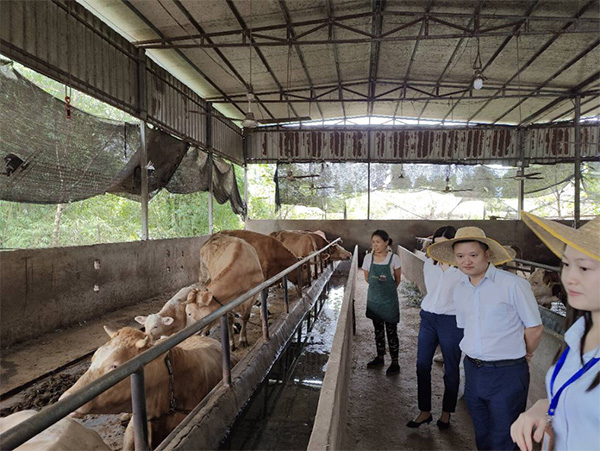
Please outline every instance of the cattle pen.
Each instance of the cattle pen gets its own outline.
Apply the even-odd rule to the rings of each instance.
[[[14,449],[44,440],[66,424],[92,434],[100,450],[272,449],[347,450],[355,449],[459,450],[476,448],[466,401],[459,400],[451,431],[403,428],[417,410],[416,350],[421,300],[425,294],[423,245],[439,226],[477,227],[515,253],[514,261],[504,268],[529,280],[544,325],[542,342],[530,364],[531,378],[528,405],[545,396],[544,376],[563,340],[565,293],[561,292],[559,260],[521,220],[524,211],[579,229],[600,212],[600,0],[443,0],[0,0],[0,287],[0,449]],[[387,230],[401,263],[400,308],[400,373],[391,377],[365,368],[374,351],[371,324],[365,317],[367,290],[361,266],[375,230]],[[269,275],[256,247],[243,242],[260,283],[226,301],[206,288],[216,277],[207,277],[200,250],[217,235],[256,233],[266,241],[283,232],[303,236],[308,249],[300,255],[283,246],[286,259]],[[66,390],[99,368],[107,346],[122,330],[137,357],[100,368],[104,374],[76,393]],[[152,316],[161,325],[172,326],[178,318],[158,315],[173,300],[182,330],[159,340],[135,318]],[[236,269],[233,251],[223,266],[230,277],[218,288],[237,288],[252,278]],[[127,401],[82,414],[82,407],[101,402],[108,392],[123,395]],[[200,343],[215,352],[192,371],[186,366]],[[433,405],[441,404],[443,365],[434,364]],[[248,324],[248,347],[231,347],[240,318],[244,334]],[[30,418],[15,426],[6,419],[26,409]],[[196,299],[173,295],[187,289]],[[193,308],[204,317],[192,324]]]

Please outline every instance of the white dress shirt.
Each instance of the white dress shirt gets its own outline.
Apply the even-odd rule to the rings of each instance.
[[[582,376],[563,390],[556,408],[552,424],[555,434],[555,450],[600,450],[600,386],[596,386],[592,391],[586,391],[600,371],[600,361]],[[580,343],[584,330],[585,325],[584,318],[579,318],[564,335],[565,342],[571,348],[563,365],[557,376],[554,385],[554,395],[559,390],[561,386],[583,366],[580,355]],[[583,355],[584,364],[594,357],[600,357],[600,346]],[[554,365],[546,374],[546,384],[548,399],[551,400],[550,383],[554,369]]]
[[[425,261],[423,269],[425,285],[427,293],[421,304],[422,310],[432,313],[442,315],[456,315],[456,311],[453,298],[453,292],[455,287],[460,280],[463,274],[457,267],[450,267],[445,271],[441,268],[441,264],[434,264],[433,259],[429,258]]]
[[[457,326],[464,329],[464,337],[459,345],[461,349],[468,357],[488,361],[517,359],[526,356],[526,347],[524,337],[524,329],[541,325],[541,319],[538,306],[528,281],[509,272],[496,268],[490,264],[483,278],[475,288],[464,273],[453,291],[457,318]]]

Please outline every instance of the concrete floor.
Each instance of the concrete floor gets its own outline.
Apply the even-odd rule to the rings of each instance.
[[[443,365],[434,362],[432,372],[432,404],[434,421],[417,429],[409,429],[404,425],[419,414],[417,406],[416,357],[420,309],[409,306],[401,296],[401,318],[398,330],[400,341],[400,361],[401,371],[399,375],[387,377],[384,372],[390,362],[389,353],[386,357],[386,365],[383,369],[367,370],[365,364],[376,355],[373,327],[371,321],[365,317],[367,285],[364,279],[364,272],[360,269],[357,273],[357,283],[355,296],[356,332],[353,343],[352,371],[350,385],[346,439],[344,448],[351,450],[471,450],[476,448],[471,420],[464,400],[460,399],[457,406],[456,413],[452,415],[450,429],[441,432],[434,423],[440,416],[443,391]]]

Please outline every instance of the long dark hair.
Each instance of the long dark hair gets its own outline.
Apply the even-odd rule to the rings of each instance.
[[[593,324],[592,316],[590,311],[580,310],[573,308],[567,302],[567,311],[564,331],[568,330],[579,318],[583,316],[585,324],[584,331],[581,338],[580,345],[580,358],[583,366],[583,351],[586,337]],[[600,384],[600,371],[594,379],[586,391],[591,391]],[[567,346],[564,341],[554,358],[554,363],[556,363],[562,353],[563,353]]]
[[[443,226],[437,229],[434,233],[432,237],[432,241],[431,244],[434,244],[436,238],[443,237],[443,238],[452,239],[454,238],[456,233],[456,229],[452,226],[448,225],[447,226]],[[433,260],[433,264],[436,265],[438,264],[438,260]]]

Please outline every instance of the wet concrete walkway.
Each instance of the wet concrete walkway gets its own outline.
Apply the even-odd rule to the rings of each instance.
[[[398,329],[400,341],[400,374],[388,377],[384,372],[390,362],[389,353],[386,357],[386,364],[384,368],[367,370],[365,364],[376,355],[373,327],[371,321],[365,317],[367,285],[364,279],[364,271],[358,270],[355,297],[356,325],[356,334],[353,341],[353,355],[349,397],[349,405],[345,449],[360,450],[471,450],[476,449],[471,419],[463,399],[459,400],[456,411],[452,416],[450,429],[441,432],[434,423],[440,416],[443,391],[443,365],[434,362],[432,372],[432,404],[434,421],[417,429],[409,429],[404,425],[418,414],[417,401],[416,359],[418,331],[420,322],[419,308],[409,306],[405,300],[401,298],[401,319]]]

